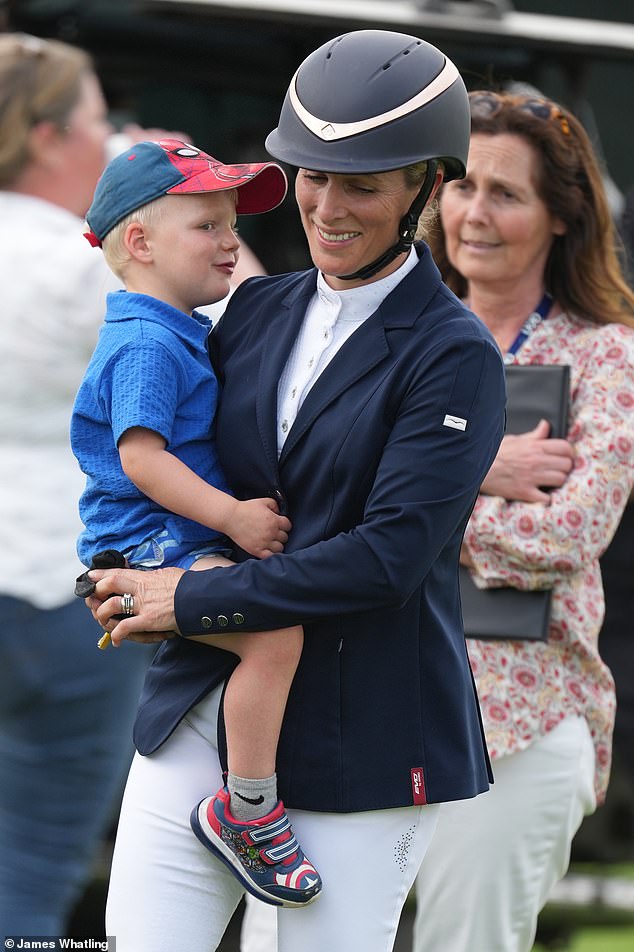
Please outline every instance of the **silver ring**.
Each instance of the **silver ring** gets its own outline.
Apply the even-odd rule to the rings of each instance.
[[[133,595],[129,593],[126,593],[121,596],[121,609],[123,614],[127,616],[134,616],[134,599]]]

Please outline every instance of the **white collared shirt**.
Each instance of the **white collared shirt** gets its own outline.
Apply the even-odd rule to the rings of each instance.
[[[328,286],[321,272],[318,273],[316,291],[309,304],[299,333],[280,379],[278,387],[277,440],[279,454],[302,404],[313,385],[347,339],[373,314],[388,295],[418,263],[418,255],[413,247],[402,266],[383,279],[343,291],[335,291]]]

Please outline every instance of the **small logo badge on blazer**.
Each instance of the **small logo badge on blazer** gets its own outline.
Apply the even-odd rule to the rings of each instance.
[[[413,802],[415,805],[426,804],[427,802],[426,794],[425,790],[424,777],[422,768],[411,768],[411,778],[413,798]]]
[[[467,423],[466,419],[451,415],[447,414],[444,419],[443,424],[445,426],[463,431],[466,430]]]

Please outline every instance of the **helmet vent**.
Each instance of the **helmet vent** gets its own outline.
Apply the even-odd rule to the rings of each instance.
[[[327,60],[332,57],[334,48],[343,40],[343,36],[339,36],[333,41],[326,55]]]
[[[396,53],[389,61],[385,62],[381,68],[381,71],[385,71],[388,69],[401,58],[408,55],[417,47],[421,45],[422,41],[412,42],[408,47],[403,48]]]

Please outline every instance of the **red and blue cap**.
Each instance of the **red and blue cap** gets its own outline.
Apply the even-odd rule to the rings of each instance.
[[[283,201],[287,190],[287,179],[281,167],[273,162],[226,165],[192,145],[177,139],[162,139],[158,141],[143,141],[122,153],[108,164],[97,184],[93,201],[85,217],[90,229],[86,237],[94,246],[99,246],[108,233],[131,212],[167,194],[191,194],[237,189],[236,214],[257,214],[272,210]]]

